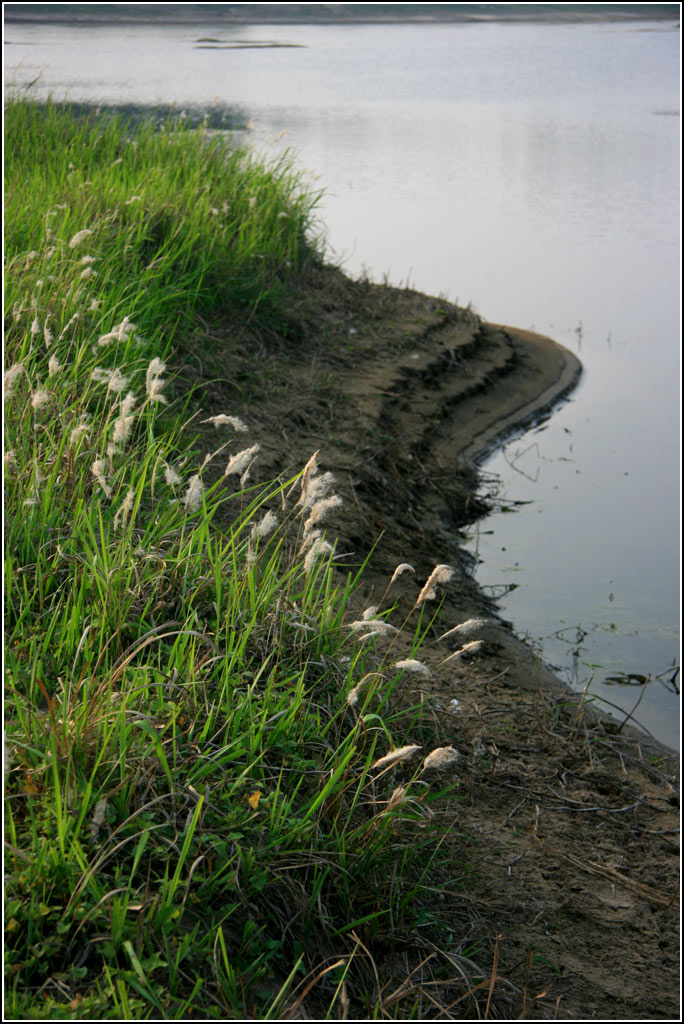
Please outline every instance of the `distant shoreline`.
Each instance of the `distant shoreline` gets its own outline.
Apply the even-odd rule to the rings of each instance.
[[[118,25],[151,24],[201,25],[210,23],[227,27],[239,25],[279,25],[412,24],[480,24],[495,23],[518,24],[631,23],[646,21],[672,23],[673,28],[680,20],[680,4],[629,4],[621,5],[599,4],[444,4],[387,4],[367,5],[337,4],[332,12],[326,5],[280,4],[232,4],[216,5],[208,11],[206,5],[184,4],[126,5],[86,5],[58,5],[17,4],[4,6],[4,24]],[[361,13],[358,6],[366,7]]]

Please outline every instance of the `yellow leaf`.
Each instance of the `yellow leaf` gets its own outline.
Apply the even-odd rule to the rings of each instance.
[[[33,775],[29,772],[27,772],[23,787],[25,793],[32,796],[38,795],[40,792],[40,786],[36,781]]]
[[[256,791],[247,798],[249,803],[252,808],[256,810],[258,806],[261,796],[261,791]]]

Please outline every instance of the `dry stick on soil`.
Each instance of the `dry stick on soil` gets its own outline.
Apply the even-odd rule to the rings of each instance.
[[[383,998],[382,1003],[382,1008],[385,1012],[390,1006],[404,998],[417,992],[423,992],[426,983],[416,984],[411,982],[411,977],[437,955],[432,952],[412,969],[402,983],[389,995]],[[441,982],[430,982],[426,984],[444,984]]]
[[[658,742],[652,733],[640,722],[634,719],[632,719],[634,725],[638,727],[639,730],[645,733],[656,743]],[[601,697],[601,701],[622,714],[624,713],[624,709],[605,698]],[[616,732],[618,735],[628,719],[630,719],[636,707],[631,711],[621,725],[617,727]],[[603,721],[599,720],[596,727],[604,727]]]
[[[285,1019],[292,1019],[300,1005],[309,992],[317,982],[329,972],[337,967],[346,963],[346,958],[341,958],[330,965],[322,969],[310,982],[288,1010]]]
[[[380,980],[376,964],[370,952],[353,929],[350,933],[351,938],[356,942],[357,948],[361,948],[368,958],[370,962],[375,978],[378,994],[380,995],[382,991]]]
[[[499,942],[502,937],[502,934],[497,934],[496,938],[491,976],[486,1006],[485,1008],[484,1019],[488,1019],[489,1011],[494,988],[496,981],[496,976],[499,952]]]
[[[447,1007],[439,1003],[427,992],[428,988],[441,988],[448,987],[454,983],[450,980],[432,980],[409,985],[408,981],[415,972],[425,966],[436,954],[431,954],[411,971],[407,979],[391,994],[382,1000],[382,1010],[386,1012],[390,1007],[401,1000],[419,993],[428,999],[443,1014],[449,1011],[453,1006],[467,998],[490,983],[490,978],[485,980],[470,988],[462,995],[454,999]],[[461,980],[468,981],[461,971]]]
[[[532,997],[529,1005],[527,1001],[527,993],[531,971],[533,952],[531,945],[527,952],[525,977],[521,1001],[521,1012],[517,1018],[519,1020],[524,1020],[528,1012],[536,1006],[539,1001],[547,995],[548,988]],[[556,1019],[557,1017],[557,1011],[561,996],[558,996],[556,1003]]]
[[[633,881],[614,869],[607,866],[584,861],[570,854],[558,854],[563,858],[576,866],[593,874],[598,874],[615,882],[648,900],[669,908],[675,900],[675,893],[668,899],[660,893],[649,887]]]

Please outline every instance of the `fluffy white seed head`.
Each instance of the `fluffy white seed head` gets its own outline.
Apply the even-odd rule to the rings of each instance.
[[[308,533],[328,512],[342,504],[342,499],[337,495],[331,495],[330,497],[324,498],[316,502],[311,508],[310,514],[304,524],[304,532]]]
[[[4,397],[5,399],[9,398],[19,377],[24,371],[23,364],[19,362],[11,365],[4,373]]]
[[[125,528],[128,518],[132,509],[135,497],[135,493],[133,489],[129,489],[114,517],[113,526],[117,530],[120,524]]]
[[[402,563],[397,566],[394,572],[390,581],[390,587],[395,581],[395,580],[405,572],[408,571],[415,573],[415,569],[410,564],[406,563]]]
[[[443,660],[442,664],[452,660],[461,658],[465,654],[475,654],[483,647],[483,640],[474,640],[463,645],[456,651]]]
[[[306,485],[297,504],[302,506],[302,511],[306,510],[325,497],[329,492],[334,482],[334,476],[331,472],[327,472],[319,476],[310,476],[307,481]]]
[[[136,325],[131,322],[127,315],[120,324],[115,326],[111,331],[101,336],[98,340],[97,345],[104,346],[114,342],[120,342],[126,340],[131,333],[136,329]]]
[[[202,502],[203,489],[199,472],[190,479],[186,492],[183,498],[183,503],[187,512],[192,512],[198,509]]]
[[[159,376],[165,372],[166,368],[166,364],[157,357],[154,357],[149,364],[146,375],[146,389],[149,389],[152,378]]]
[[[304,570],[307,575],[310,573],[319,557],[333,552],[333,545],[328,542],[319,534],[319,535],[310,546],[303,563]]]
[[[161,402],[167,405],[167,398],[161,393],[166,382],[161,379],[161,376],[166,369],[166,364],[156,357],[150,361],[146,375],[146,390],[149,402]]]
[[[478,629],[489,624],[490,620],[481,618],[470,618],[452,628],[438,638],[443,640],[453,635],[462,636],[470,635]]]
[[[111,489],[106,482],[104,474],[106,466],[104,460],[96,460],[91,467],[91,472],[105,493],[107,497],[111,497]]]
[[[107,392],[111,391],[116,393],[120,393],[125,390],[129,383],[129,379],[117,368],[110,370],[100,367],[96,367],[91,374],[91,380],[101,383],[107,383]]]
[[[252,529],[252,536],[254,539],[258,538],[262,539],[270,535],[276,528],[278,524],[277,518],[273,512],[269,510],[265,514],[259,523],[255,523]]]
[[[114,424],[113,433],[113,440],[114,444],[124,443],[128,439],[134,418],[132,414],[135,403],[135,395],[130,391],[121,402],[120,410],[120,414]]]
[[[310,458],[303,469],[300,481],[300,485],[302,498],[299,500],[302,501],[306,492],[310,479],[316,471],[319,451],[317,449]]]
[[[371,765],[371,769],[380,767],[404,760],[410,757],[417,751],[422,748],[418,745],[408,745],[397,749],[378,759]]]
[[[74,248],[91,235],[93,234],[93,231],[89,229],[83,229],[76,233],[71,239],[69,243],[69,248],[73,249]]]
[[[435,748],[424,760],[423,770],[430,769],[441,769],[458,760],[460,755],[457,750],[452,746]]]
[[[394,634],[398,632],[397,627],[380,619],[375,618],[358,620],[348,624],[348,628],[355,632],[359,632],[366,629],[374,631],[362,637],[360,639],[364,640],[370,638],[370,636]]]
[[[135,325],[131,322],[129,317],[125,316],[122,321],[115,330],[117,331],[118,340],[121,341],[126,339],[130,333],[131,333],[136,329]]]
[[[104,823],[109,800],[106,797],[99,800],[96,804],[90,826],[90,832],[91,838],[95,839]]]
[[[407,788],[403,786],[399,786],[394,789],[383,813],[391,812],[396,807],[405,802],[407,798]]]
[[[349,707],[353,707],[357,703],[360,692],[364,684],[364,679],[352,688],[347,695],[346,702]]]
[[[74,445],[81,436],[89,431],[90,427],[86,422],[82,422],[70,431],[69,445]]]
[[[427,665],[415,659],[404,659],[394,663],[395,668],[415,673],[428,678],[431,677],[431,672]]]
[[[420,593],[415,606],[417,607],[427,600],[432,600],[436,598],[436,586],[440,583],[448,582],[453,575],[454,571],[452,567],[448,565],[438,565],[434,569]]]
[[[159,378],[153,378],[147,392],[149,402],[168,404],[168,401],[162,390],[166,382]]]
[[[164,477],[167,485],[173,487],[181,483],[181,478],[177,472],[170,466],[166,464],[164,472]]]
[[[229,426],[237,432],[245,432],[249,429],[239,417],[224,414],[220,414],[208,418],[199,422],[204,423],[211,423],[217,428],[224,425]]]
[[[13,757],[13,751],[7,747],[5,733],[3,727],[2,746],[3,770],[3,779],[6,780],[12,766],[14,758]]]
[[[36,410],[38,409],[48,401],[50,397],[50,393],[39,386],[33,393],[31,399],[31,405]]]
[[[260,450],[260,445],[256,444],[251,447],[243,450],[232,456],[227,465],[224,474],[225,477],[235,474],[242,474],[252,461],[257,452]]]

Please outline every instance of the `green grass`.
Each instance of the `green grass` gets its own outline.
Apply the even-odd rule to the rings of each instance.
[[[186,402],[173,397],[174,347],[200,313],[277,325],[284,288],[318,256],[312,219],[316,198],[304,192],[287,156],[269,166],[211,133],[171,122],[132,130],[121,121],[76,118],[68,110],[15,97],[6,104],[5,636],[5,1013],[12,1019],[277,1018],[306,994],[335,1019],[353,992],[353,1007],[372,1018],[418,1012],[415,986],[382,1010],[382,987],[372,968],[375,949],[394,943],[410,949],[432,899],[426,874],[443,838],[429,818],[430,792],[421,749],[378,765],[385,754],[409,743],[415,715],[391,700],[403,672],[394,666],[393,635],[364,642],[365,629],[350,628],[350,611],[362,569],[346,575],[337,569],[334,548],[312,529],[326,486],[315,466],[261,488],[234,474],[206,481]],[[232,424],[220,427],[213,467],[248,447]],[[404,626],[419,652],[425,605],[419,602]]]

